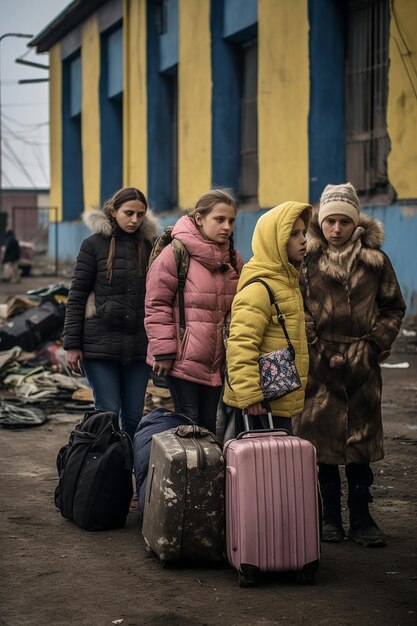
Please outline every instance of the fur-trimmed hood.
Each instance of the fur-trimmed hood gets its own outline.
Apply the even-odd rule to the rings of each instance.
[[[384,240],[384,232],[383,223],[361,212],[358,226],[355,230],[349,242],[341,250],[330,249],[328,244],[318,223],[318,214],[314,213],[307,237],[307,255],[321,256],[320,269],[335,278],[345,278],[346,272],[350,272],[355,260],[359,260],[365,265],[376,268],[384,265],[384,255],[380,248]]]
[[[83,213],[82,218],[85,225],[95,234],[100,234],[106,237],[111,237],[112,233],[112,226],[108,217],[101,208],[94,208]],[[150,209],[148,208],[146,212],[144,220],[140,230],[142,230],[145,240],[149,240],[152,244],[156,237],[160,234],[160,225],[159,221]]]

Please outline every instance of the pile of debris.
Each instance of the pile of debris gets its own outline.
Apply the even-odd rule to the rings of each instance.
[[[64,367],[58,365],[47,360],[45,355],[50,354],[55,357],[63,349],[59,345],[50,343],[37,353],[26,353],[18,345],[9,350],[0,352],[0,387],[1,391],[0,414],[0,425],[20,427],[27,425],[38,425],[46,422],[51,414],[59,412],[80,412],[93,409],[93,399],[91,390],[85,378],[72,376],[68,371],[64,372]]]
[[[61,413],[82,413],[94,408],[93,394],[86,378],[74,374],[66,367],[66,353],[63,348],[61,338],[65,316],[65,305],[69,290],[62,284],[55,284],[41,289],[29,291],[24,295],[10,297],[5,304],[0,304],[0,426],[15,427],[33,426],[45,423],[52,414]],[[165,386],[163,381],[155,377],[150,380],[146,394],[144,413],[151,412],[154,408],[161,407],[174,410],[169,390]]]

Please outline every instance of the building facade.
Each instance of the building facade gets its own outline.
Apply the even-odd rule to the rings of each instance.
[[[386,234],[385,249],[393,261],[411,314],[417,314],[417,261],[412,253],[417,236],[417,4],[410,0],[80,0],[72,3],[30,43],[40,52],[50,52],[51,162],[51,206],[57,206],[61,260],[74,259],[85,231],[79,220],[82,212],[101,203],[122,185],[135,185],[144,191],[163,224],[172,223],[181,211],[191,208],[199,195],[213,186],[231,187],[238,199],[240,208],[236,228],[236,243],[246,260],[251,254],[250,242],[255,223],[262,212],[288,199],[316,203],[326,183],[352,182],[358,190],[365,210],[384,222]]]
[[[36,245],[42,237],[43,231],[48,224],[49,202],[49,189],[7,188],[1,190],[0,233],[0,246],[4,243],[5,231],[11,229],[19,240],[33,241]]]

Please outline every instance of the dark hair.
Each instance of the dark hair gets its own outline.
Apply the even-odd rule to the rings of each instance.
[[[234,208],[237,214],[237,205],[232,190],[223,188],[217,188],[209,191],[202,195],[197,201],[194,208],[188,214],[196,224],[195,216],[197,213],[203,217],[209,214],[218,203],[223,203]],[[237,266],[236,253],[234,246],[233,232],[229,239],[229,245],[230,263],[237,274],[240,274]]]
[[[107,272],[106,276],[110,284],[112,277],[112,269],[115,253],[115,232],[117,223],[111,212],[113,210],[117,211],[124,203],[135,200],[142,202],[147,210],[148,204],[145,195],[138,189],[134,187],[124,187],[116,192],[113,196],[104,203],[103,207],[103,211],[108,218],[112,226],[112,233],[106,265]],[[142,276],[146,269],[147,262],[146,258],[143,234],[141,228],[139,228],[138,235],[138,258],[139,276]]]

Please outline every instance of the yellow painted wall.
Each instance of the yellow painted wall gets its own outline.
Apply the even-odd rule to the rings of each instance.
[[[123,145],[124,170],[123,175],[124,185],[134,185],[147,194],[147,94],[146,71],[147,67],[146,58],[146,0],[124,0],[123,9],[123,24],[124,73],[123,124]]]
[[[308,201],[309,184],[308,139],[309,86],[308,17],[308,7],[307,0],[293,0],[289,2],[273,0],[258,0],[258,115],[259,203],[260,207],[270,207],[286,200]]]
[[[100,172],[101,168],[100,155],[100,118],[99,95],[100,59],[100,37],[97,16],[95,14],[84,22],[82,29],[81,60],[82,84],[82,100],[81,119],[83,175],[84,207],[88,209],[100,203]]]
[[[59,42],[49,51],[50,77],[50,89],[49,102],[50,124],[50,174],[51,178],[50,191],[50,207],[58,207],[58,220],[62,222],[62,71],[61,50]],[[49,221],[55,221],[56,217],[55,211],[50,211]]]
[[[179,108],[178,117],[178,152],[179,170],[178,174],[179,202],[181,209],[191,208],[199,196],[211,187],[211,118],[212,96],[210,13],[210,0],[179,0],[179,44],[178,89]]]
[[[396,191],[399,199],[417,198],[417,100],[416,96],[417,90],[417,0],[394,0],[390,23],[390,39],[389,50],[390,62],[388,88],[388,98],[387,119],[388,133],[391,140],[391,151],[388,157],[388,173],[389,179]],[[407,53],[407,49],[413,53],[410,57]]]

